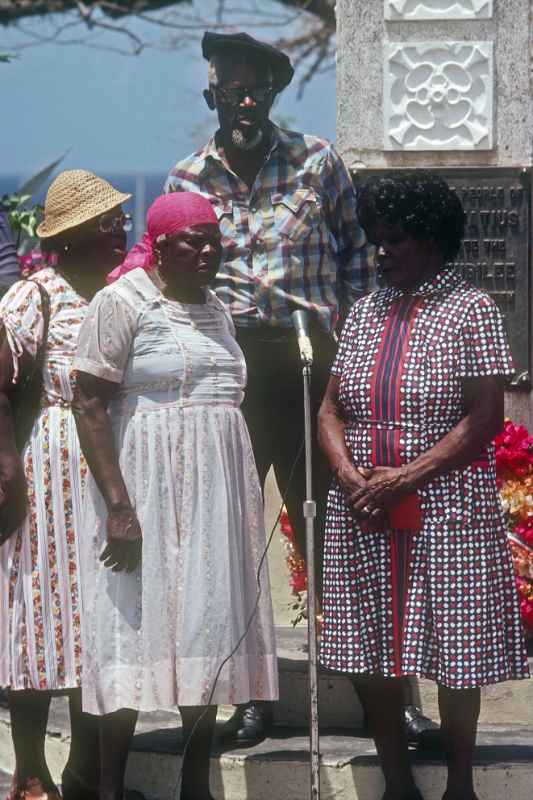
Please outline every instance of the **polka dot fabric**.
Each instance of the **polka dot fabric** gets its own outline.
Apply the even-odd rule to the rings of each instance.
[[[324,618],[320,659],[325,667],[349,673],[378,673],[388,676],[411,674],[433,679],[450,688],[472,688],[505,680],[529,677],[510,553],[496,486],[494,454],[491,446],[470,465],[437,478],[417,493],[423,520],[419,530],[362,530],[349,513],[343,492],[334,480],[329,494],[326,530],[323,601]],[[339,400],[346,418],[346,441],[356,464],[367,468],[384,461],[377,458],[376,442],[393,442],[394,459],[388,463],[408,463],[439,441],[464,415],[462,378],[512,374],[513,367],[501,316],[492,299],[447,269],[410,296],[393,289],[377,291],[356,303],[345,325],[332,372],[340,378]],[[389,402],[383,407],[393,412],[376,414],[376,375]],[[392,370],[383,369],[388,337],[399,355]]]

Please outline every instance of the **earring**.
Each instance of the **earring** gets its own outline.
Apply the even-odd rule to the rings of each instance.
[[[63,246],[63,250],[66,252],[70,251],[69,250],[69,246],[70,245],[66,244]]]

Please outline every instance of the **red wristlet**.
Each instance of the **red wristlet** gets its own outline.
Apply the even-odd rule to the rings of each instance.
[[[412,493],[407,495],[400,501],[392,507],[387,509],[389,518],[390,527],[393,529],[408,529],[417,531],[421,529],[422,523],[422,511],[419,497],[417,493]]]

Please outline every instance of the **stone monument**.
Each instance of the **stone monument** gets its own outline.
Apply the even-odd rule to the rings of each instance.
[[[531,279],[531,171],[533,163],[533,112],[532,83],[533,4],[528,0],[337,0],[338,40],[337,73],[337,146],[358,182],[370,171],[422,167],[438,170],[459,191],[467,216],[465,242],[456,264],[468,278],[492,295],[505,314],[517,373],[506,395],[507,413],[533,430],[531,319],[533,283]]]

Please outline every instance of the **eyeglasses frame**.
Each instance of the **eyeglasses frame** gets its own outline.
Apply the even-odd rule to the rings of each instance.
[[[102,222],[105,220],[106,214],[101,215],[98,219],[97,223],[99,231],[104,234],[113,233],[121,231],[130,232],[133,228],[133,222],[132,215],[128,213],[122,213],[120,216],[112,217],[109,225],[102,226]]]

